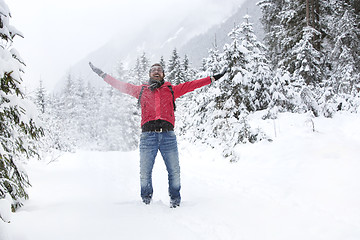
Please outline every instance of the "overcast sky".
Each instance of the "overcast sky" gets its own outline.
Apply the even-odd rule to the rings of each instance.
[[[130,34],[137,30],[146,23],[154,21],[154,29],[161,31],[161,26],[168,16],[182,18],[195,11],[207,18],[215,17],[228,12],[244,0],[154,0],[150,1],[146,0],[29,0],[5,0],[10,9],[12,16],[10,23],[25,35],[24,39],[19,38],[15,39],[14,46],[19,52],[27,65],[25,74],[23,78],[25,85],[31,89],[38,85],[39,80],[42,79],[46,88],[51,89],[55,84],[53,79],[59,79],[72,66],[91,52],[97,49],[107,42],[121,30]]]

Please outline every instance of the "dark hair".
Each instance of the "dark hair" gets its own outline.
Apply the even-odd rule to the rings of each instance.
[[[154,67],[155,66],[159,66],[163,68],[163,66],[159,63],[154,63],[150,68]]]
[[[160,66],[162,69],[163,75],[164,73],[165,75],[163,66],[159,63],[156,63],[152,65],[151,66],[149,70],[149,74],[150,72],[152,67],[156,66]]]

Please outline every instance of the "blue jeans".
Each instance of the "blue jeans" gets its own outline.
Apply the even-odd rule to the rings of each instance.
[[[142,132],[140,140],[140,176],[141,192],[141,196],[144,202],[147,200],[151,200],[153,194],[152,179],[152,172],[156,156],[159,150],[162,156],[165,163],[168,174],[169,194],[172,202],[176,202],[180,203],[181,198],[180,193],[180,171],[178,151],[176,136],[173,131],[157,133],[159,132]]]

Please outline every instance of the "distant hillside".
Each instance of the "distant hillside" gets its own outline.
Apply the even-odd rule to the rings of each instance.
[[[205,33],[197,36],[193,38],[180,48],[179,51],[182,56],[186,54],[189,58],[193,66],[200,67],[201,65],[202,59],[208,55],[208,50],[213,47],[215,40],[215,34],[216,36],[216,41],[219,48],[221,50],[225,43],[229,41],[228,33],[231,31],[235,24],[240,24],[244,21],[243,17],[247,14],[251,16],[250,20],[253,24],[254,29],[255,33],[259,40],[262,40],[264,37],[264,32],[260,20],[262,14],[260,8],[256,4],[257,1],[249,0],[240,5],[238,9],[235,14],[222,23],[213,27]]]
[[[144,23],[143,29],[139,29],[138,34],[128,34],[125,32],[120,32],[106,44],[88,55],[84,59],[73,66],[69,73],[75,78],[81,77],[84,81],[96,86],[105,86],[104,82],[100,80],[89,68],[88,63],[90,61],[108,73],[114,73],[117,62],[121,61],[129,68],[134,66],[136,58],[145,52],[152,63],[158,61],[162,55],[167,62],[173,49],[177,48],[182,58],[186,53],[194,66],[200,66],[203,57],[207,56],[208,50],[212,45],[216,33],[218,46],[222,47],[228,39],[227,35],[234,25],[234,23],[238,24],[243,21],[243,16],[247,13],[253,17],[252,19],[255,23],[255,31],[261,36],[263,35],[260,27],[259,18],[261,14],[259,9],[252,0],[238,0],[239,8],[229,5],[216,9],[215,14],[210,12],[208,16],[203,12],[208,12],[207,5],[202,9],[195,9],[188,14],[184,19],[172,18],[166,18],[161,22],[150,22]],[[62,89],[66,79],[65,73],[64,76],[57,84],[56,89]]]

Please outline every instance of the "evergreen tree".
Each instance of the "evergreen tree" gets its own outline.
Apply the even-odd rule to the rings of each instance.
[[[333,21],[332,11],[328,11],[331,4],[324,0],[314,1],[303,0],[298,1],[264,0],[258,3],[263,12],[262,21],[265,27],[266,35],[265,41],[269,50],[270,61],[273,63],[273,68],[277,76],[275,79],[276,85],[272,85],[272,91],[276,89],[283,92],[275,95],[278,97],[283,96],[287,101],[278,101],[273,97],[271,103],[272,107],[277,101],[276,105],[282,102],[281,108],[292,111],[303,111],[311,110],[315,116],[319,114],[318,103],[322,85],[329,85],[325,81],[329,73],[330,65],[328,57],[330,48],[327,42],[331,42],[331,26],[328,24]],[[291,76],[284,78],[280,76]],[[326,42],[322,39],[328,39]]]
[[[118,61],[115,68],[115,72],[114,77],[120,80],[124,80],[126,77],[126,75],[127,71],[125,70],[124,65],[122,61]]]
[[[86,113],[84,121],[87,123],[85,126],[84,132],[79,134],[83,134],[87,142],[88,147],[92,150],[103,150],[98,147],[100,144],[100,136],[102,132],[103,125],[101,125],[99,120],[102,113],[101,105],[100,100],[100,96],[103,89],[94,88],[88,81],[87,86],[84,90],[84,99],[86,102],[87,107],[86,108]]]
[[[202,60],[201,67],[199,68],[200,72],[205,72],[206,70],[206,60],[204,57]]]
[[[177,115],[177,129],[179,129],[179,135],[183,135],[187,139],[192,142],[199,141],[203,141],[212,130],[211,126],[208,122],[209,116],[212,114],[215,102],[215,98],[218,92],[218,83],[216,82],[211,84],[211,86],[205,86],[185,95],[182,99],[177,100],[178,109],[184,110],[178,117]],[[204,77],[212,75],[215,73],[220,71],[221,67],[221,57],[216,45],[214,45],[215,49],[210,49],[208,52],[208,57],[203,59],[203,71],[199,73],[200,77]],[[189,131],[192,129],[197,129],[197,131]]]
[[[315,48],[314,44],[312,44],[312,40],[320,34],[313,27],[308,26],[303,29],[302,35],[302,39],[293,47],[291,54],[293,59],[292,60],[294,65],[293,78],[297,85],[308,85],[312,84],[314,85],[320,83],[325,76],[326,72],[322,67],[324,63],[322,54]]]
[[[228,134],[231,129],[232,123],[236,121],[236,116],[240,116],[240,112],[236,102],[240,97],[239,84],[232,81],[236,73],[245,73],[245,70],[238,66],[245,62],[243,48],[240,47],[239,36],[237,27],[228,34],[231,38],[232,42],[224,46],[224,53],[219,54],[216,44],[214,49],[209,49],[209,56],[203,62],[204,71],[203,75],[212,75],[227,64],[231,66],[231,73],[213,83],[211,87],[203,87],[195,92],[191,101],[192,105],[186,107],[187,111],[186,116],[191,116],[192,121],[186,124],[184,128],[198,129],[190,136],[184,136],[193,141],[203,141],[215,147],[215,145],[226,143]],[[190,132],[186,130],[180,132]]]
[[[359,75],[360,55],[359,51],[360,45],[359,41],[360,37],[359,19],[360,21],[359,0],[348,0],[344,1],[336,0],[320,4],[321,14],[320,18],[322,26],[322,43],[324,54],[329,57],[325,63],[328,67],[327,80],[323,85],[321,96],[318,100],[322,111],[325,116],[330,117],[338,110],[345,110],[356,111],[359,105]]]
[[[66,130],[61,128],[61,122],[58,118],[59,113],[55,110],[58,105],[56,99],[48,94],[42,85],[42,81],[41,80],[39,86],[35,92],[34,101],[40,113],[39,117],[42,122],[42,126],[44,134],[40,142],[41,158],[45,158],[50,157],[50,161],[52,161],[58,157],[61,152],[67,151],[71,151],[71,147],[67,142],[65,136]]]
[[[336,6],[336,16],[333,27],[332,26],[334,37],[334,46],[331,55],[332,68],[331,81],[332,95],[338,96],[337,104],[342,104],[341,109],[352,110],[357,108],[356,104],[354,103],[353,98],[358,96],[360,89],[360,31],[357,26],[359,17],[355,15],[355,10],[349,2],[344,1],[342,2],[338,2]]]
[[[235,25],[228,35],[232,41],[228,44],[225,44],[224,49],[223,57],[226,63],[222,65],[225,65],[229,67],[229,74],[220,79],[219,84],[220,90],[220,94],[215,99],[217,109],[223,109],[225,104],[228,102],[229,98],[231,98],[235,105],[232,111],[231,117],[238,119],[240,114],[240,110],[238,107],[243,101],[247,94],[247,89],[244,87],[248,81],[247,77],[248,73],[246,66],[248,63],[246,56],[248,54],[248,50],[242,45],[240,29],[240,25]]]
[[[138,143],[139,127],[138,127],[140,115],[136,105],[136,100],[128,96],[121,93],[109,86],[101,89],[95,89],[89,83],[85,86],[84,82],[81,77],[75,80],[73,76],[68,75],[66,84],[63,90],[52,99],[51,106],[48,111],[51,112],[51,116],[45,114],[52,126],[47,126],[47,131],[49,131],[48,147],[56,150],[71,151],[78,149],[108,151],[114,151],[119,150],[126,151],[135,149]],[[118,76],[120,80],[134,83],[137,81],[136,76],[131,76],[122,67],[121,62],[119,65],[120,69],[115,69],[115,71],[123,76]],[[57,152],[53,150],[49,153]]]
[[[204,59],[203,67],[202,71],[207,73],[207,75],[211,75],[220,71],[221,71],[221,57],[216,40],[216,37],[215,40],[213,44],[213,48],[211,48],[208,52],[208,57]]]
[[[243,97],[243,102],[247,107],[247,111],[254,111],[266,109],[268,107],[271,97],[270,98],[269,88],[272,84],[273,74],[269,62],[266,57],[266,53],[267,49],[261,42],[257,40],[256,36],[253,30],[252,23],[249,22],[250,17],[251,16],[247,15],[244,17],[245,21],[240,25],[239,31],[242,35],[240,38],[242,46],[248,51],[246,56],[247,62],[246,68],[248,73],[246,78],[249,80],[243,82],[242,87],[247,97]]]
[[[262,16],[261,21],[266,34],[264,40],[267,46],[268,50],[268,54],[270,58],[270,62],[272,62],[273,66],[277,66],[279,61],[281,58],[281,42],[282,38],[278,36],[284,30],[284,26],[280,25],[280,19],[279,14],[282,13],[283,6],[285,5],[285,1],[281,0],[262,0],[257,3],[260,7],[262,11]]]
[[[263,117],[274,119],[277,117],[277,113],[280,112],[290,111],[294,110],[296,106],[295,102],[296,102],[295,93],[291,87],[286,83],[290,82],[290,74],[286,71],[280,68],[276,70],[273,74],[273,78],[272,83],[269,88],[269,92],[271,99],[268,108],[268,115]]]
[[[247,49],[245,49],[242,45],[240,29],[240,26],[235,24],[234,28],[229,32],[228,36],[229,36],[231,40],[230,44],[226,44],[225,43],[223,56],[225,60],[227,65],[230,69],[229,79],[234,79],[235,76],[239,74],[244,77],[247,73],[245,66],[248,63],[245,56],[247,55]]]
[[[135,84],[142,84],[148,82],[148,72],[150,65],[149,60],[147,57],[145,52],[143,52],[141,56],[137,58],[136,63],[134,70],[135,76],[136,81]]]
[[[99,144],[100,150],[107,151],[126,151],[133,150],[137,147],[139,132],[139,114],[137,111],[136,100],[129,96],[121,93],[117,90],[109,86],[102,90],[103,93],[101,99],[99,99],[101,108],[101,114],[98,118],[100,125],[99,139],[100,138]]]
[[[196,73],[197,73],[196,70],[191,67],[190,61],[187,55],[185,55],[181,65],[182,70],[184,79],[183,78],[183,82],[187,82],[195,79]]]
[[[72,146],[76,147],[78,146],[77,137],[77,127],[78,125],[76,121],[77,116],[76,101],[76,83],[71,74],[67,74],[66,84],[63,90],[56,96],[58,104],[55,106],[56,108],[57,117],[61,125],[60,129],[66,129],[65,133],[65,138],[67,143]]]
[[[19,54],[12,45],[15,36],[23,36],[18,30],[9,24],[10,12],[8,6],[1,0],[0,5],[0,84],[0,89],[0,199],[7,198],[12,199],[12,210],[14,211],[23,204],[22,201],[29,197],[25,187],[30,186],[28,177],[24,169],[21,165],[24,158],[26,158],[37,155],[37,141],[43,133],[42,129],[36,126],[36,122],[37,116],[30,101],[25,98],[21,85],[22,79],[21,75],[24,70],[24,64]],[[0,219],[2,219],[2,214],[0,211]]]
[[[263,45],[257,41],[250,24],[247,22],[240,26],[236,25],[229,34],[231,42],[224,46],[224,52],[219,54],[217,48],[209,50],[209,57],[205,59],[206,74],[212,75],[216,70],[227,66],[231,67],[229,73],[217,81],[209,88],[204,87],[199,90],[199,94],[194,93],[194,96],[187,107],[187,112],[186,116],[191,116],[192,122],[180,126],[186,130],[181,132],[187,133],[186,127],[198,129],[191,132],[191,136],[187,135],[183,136],[193,141],[201,141],[214,146],[222,146],[224,156],[229,158],[230,161],[237,161],[238,157],[234,151],[234,147],[238,144],[258,141],[266,137],[260,130],[252,130],[248,122],[247,117],[249,111],[266,108],[270,101],[270,95],[267,89],[271,84],[271,70],[265,55],[265,49]]]
[[[43,82],[44,81],[40,80],[40,84],[36,91],[36,97],[35,102],[40,112],[40,113],[44,114],[45,113],[46,103],[46,91],[44,87],[43,86]]]
[[[295,84],[319,84],[327,73],[327,69],[324,63],[325,60],[320,40],[322,30],[319,15],[320,4],[324,1],[313,1],[311,2],[306,0],[296,1],[265,0],[258,2],[263,12],[263,16],[262,20],[267,34],[265,40],[269,48],[271,60],[274,64],[274,68],[282,68],[292,73],[292,81],[298,82]]]
[[[74,99],[75,103],[74,104],[76,113],[77,113],[75,118],[76,126],[75,132],[77,132],[77,138],[78,146],[83,148],[84,147],[88,146],[88,141],[89,137],[87,134],[86,130],[89,129],[88,122],[89,124],[88,119],[89,115],[88,114],[92,106],[88,104],[89,100],[89,96],[84,93],[87,91],[85,85],[84,80],[80,77],[78,77],[75,81],[75,92]]]
[[[184,75],[181,68],[181,60],[176,49],[174,49],[168,63],[167,72],[167,78],[173,85],[177,85],[183,82],[184,82]]]
[[[163,56],[161,56],[159,64],[160,64],[165,71],[166,68],[166,63]]]

